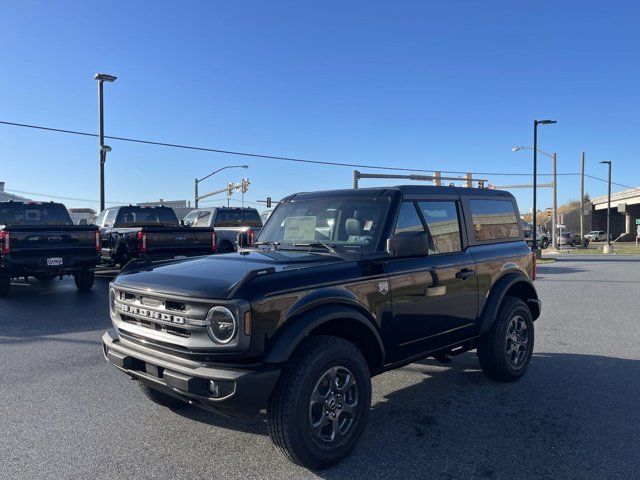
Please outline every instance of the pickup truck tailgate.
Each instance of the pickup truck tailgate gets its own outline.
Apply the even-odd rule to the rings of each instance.
[[[144,229],[143,231],[146,236],[146,246],[148,254],[169,255],[195,255],[199,254],[203,255],[213,253],[212,245],[213,243],[213,230],[206,228],[201,229],[189,227],[187,228],[178,228],[171,230],[154,231],[153,229]]]

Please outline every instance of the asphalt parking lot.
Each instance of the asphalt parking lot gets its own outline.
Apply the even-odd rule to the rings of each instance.
[[[289,463],[275,451],[268,438],[264,418],[243,422],[230,420],[193,408],[177,413],[146,402],[134,383],[103,361],[99,337],[110,324],[107,315],[107,278],[99,278],[91,294],[78,294],[72,280],[13,285],[12,297],[0,301],[0,478],[74,478],[222,478],[299,479],[391,478],[478,479],[526,478],[545,479],[637,479],[640,463],[640,257],[569,257],[539,267],[538,287],[545,313],[537,323],[535,356],[527,375],[517,383],[505,385],[492,382],[482,374],[473,353],[464,354],[445,366],[429,360],[374,378],[374,395],[369,427],[354,454],[335,468],[315,474]]]

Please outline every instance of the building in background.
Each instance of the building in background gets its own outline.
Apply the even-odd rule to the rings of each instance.
[[[33,200],[23,197],[9,193],[5,191],[5,182],[0,180],[0,202],[10,201],[23,202],[28,202]]]

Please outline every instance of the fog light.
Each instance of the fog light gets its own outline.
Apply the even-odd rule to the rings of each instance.
[[[219,397],[221,393],[221,385],[218,383],[212,380],[210,380],[208,384],[208,388],[210,393],[215,398]]]

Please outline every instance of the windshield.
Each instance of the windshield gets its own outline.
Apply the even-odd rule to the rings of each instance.
[[[177,226],[178,222],[177,218],[173,210],[169,208],[128,207],[121,207],[118,213],[115,224],[116,227],[139,226],[153,225],[170,226]]]
[[[376,249],[389,205],[389,198],[373,198],[331,197],[287,202],[279,205],[273,212],[256,240],[259,243],[273,242],[279,244],[281,249],[292,248],[308,249],[317,248],[327,251],[320,243],[331,245],[342,251],[354,251],[359,252],[372,251]]]
[[[16,226],[21,225],[74,225],[64,205],[60,204],[28,204],[8,202],[4,204],[0,204],[0,224],[5,225],[12,225]]]

